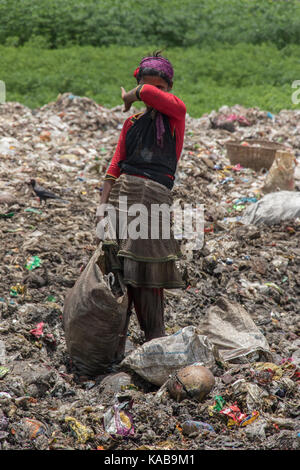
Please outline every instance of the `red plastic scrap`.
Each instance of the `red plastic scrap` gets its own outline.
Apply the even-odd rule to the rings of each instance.
[[[232,405],[227,408],[224,408],[224,409],[220,411],[220,413],[226,415],[231,418],[237,423],[239,424],[244,420],[247,418],[247,414],[241,412],[241,411],[237,405]]]
[[[228,426],[235,424],[242,427],[246,426],[251,423],[259,417],[259,412],[257,411],[252,411],[250,415],[241,412],[241,411],[237,405],[232,405],[220,411],[220,413],[225,415],[229,417]]]
[[[300,372],[296,371],[293,376],[293,379],[295,376],[296,381],[300,381]]]
[[[30,330],[30,333],[37,338],[43,338],[47,341],[51,343],[56,344],[56,341],[53,334],[51,333],[44,334],[43,327],[44,329],[44,322],[41,322],[37,324],[36,328]]]
[[[251,124],[245,117],[241,115],[231,114],[230,115],[226,117],[228,118],[226,120],[231,122],[238,121],[238,122],[247,126],[250,126]]]
[[[35,328],[31,330],[30,331],[31,334],[38,338],[42,336],[43,336],[43,330],[44,322],[41,322],[37,324],[36,328]]]
[[[239,163],[233,167],[232,168],[233,171],[239,171],[243,170],[243,168]]]

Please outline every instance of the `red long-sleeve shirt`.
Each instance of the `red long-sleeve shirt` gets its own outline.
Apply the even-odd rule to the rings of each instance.
[[[177,161],[179,160],[182,150],[184,138],[185,124],[186,107],[182,100],[170,93],[163,91],[152,85],[144,84],[140,91],[140,99],[147,105],[168,116],[170,125],[171,132],[176,134],[176,149]],[[138,115],[134,115],[125,120],[115,152],[106,174],[106,179],[117,179],[120,175],[120,169],[118,165],[118,162],[126,159],[126,135],[128,130],[132,125],[135,119],[138,118]]]

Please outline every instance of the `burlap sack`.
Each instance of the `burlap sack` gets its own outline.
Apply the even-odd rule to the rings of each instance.
[[[262,188],[262,193],[269,193],[274,192],[280,190],[284,190],[293,191],[295,188],[294,176],[295,166],[295,157],[293,153],[279,150],[276,153],[274,161],[266,177],[264,185]]]
[[[206,335],[212,344],[218,349],[221,359],[226,362],[239,363],[245,363],[272,360],[272,356],[268,342],[260,330],[242,305],[236,302],[229,301],[225,296],[221,296],[208,310],[204,318],[198,328],[198,330],[202,335]]]
[[[119,278],[119,286],[122,296],[116,297],[111,288],[107,278],[103,273],[104,269],[99,267],[104,265],[104,254],[100,244],[73,287],[68,293],[65,300],[63,314],[63,323],[68,353],[73,363],[82,374],[92,376],[106,372],[112,364],[122,358],[124,353],[127,324],[127,312],[128,302],[126,290]]]

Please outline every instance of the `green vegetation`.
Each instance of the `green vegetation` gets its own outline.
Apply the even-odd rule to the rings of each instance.
[[[175,70],[174,92],[184,100],[191,116],[198,117],[225,104],[233,105],[238,103],[248,107],[256,106],[277,113],[281,108],[292,109],[300,106],[291,104],[292,83],[300,78],[300,0],[75,0],[0,0],[0,80],[6,81],[7,101],[18,101],[34,108],[56,99],[59,93],[70,92],[77,95],[90,97],[105,106],[110,107],[121,104],[120,86],[130,89],[136,84],[132,75],[142,56],[162,47],[165,55],[173,62]]]
[[[293,90],[291,86],[292,82],[300,78],[300,46],[291,45],[279,50],[273,44],[222,46],[215,47],[193,48],[170,48],[165,52],[175,68],[174,92],[185,101],[190,115],[196,117],[224,105],[242,104],[248,107],[257,106],[272,112],[277,112],[283,108],[297,108],[292,104],[291,97]],[[147,50],[141,47],[137,48],[114,46],[98,48],[90,46],[52,50],[36,49],[28,46],[15,48],[0,46],[0,53],[3,67],[0,78],[6,82],[7,92],[7,101],[19,101],[33,108],[54,100],[59,93],[68,92],[81,96],[87,96],[107,107],[112,107],[122,103],[120,96],[120,86],[130,89],[136,84],[132,73]]]
[[[150,43],[165,47],[184,47],[210,45],[219,41],[223,43],[236,44],[241,42],[259,44],[268,41],[282,47],[291,43],[300,43],[300,0],[91,0],[0,0],[0,44],[22,45],[31,39],[42,38],[43,45],[52,48],[56,48],[74,45],[106,46],[112,44],[132,46],[146,46]]]

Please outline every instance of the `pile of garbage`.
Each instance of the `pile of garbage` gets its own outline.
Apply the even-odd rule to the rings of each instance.
[[[68,352],[63,324],[63,310],[66,296],[96,251],[95,219],[105,172],[113,155],[124,120],[131,113],[123,113],[121,105],[109,111],[87,98],[65,93],[54,102],[33,110],[18,103],[4,103],[0,108],[0,330],[0,450],[31,449],[151,450],[270,449],[294,450],[300,448],[299,402],[300,330],[299,314],[300,308],[300,203],[300,111],[283,111],[275,115],[257,108],[223,107],[197,119],[187,116],[185,142],[173,191],[174,199],[189,204],[196,202],[205,206],[204,241],[202,248],[193,251],[185,240],[180,240],[183,257],[179,264],[187,288],[165,291],[165,319],[167,336],[145,343],[135,317],[131,317],[124,361],[112,365],[111,370],[96,376],[85,375],[76,368]],[[264,186],[277,168],[255,170],[230,162],[225,145],[233,139],[240,142],[258,139],[267,140],[284,145],[294,154],[293,187],[264,192]],[[33,179],[68,203],[54,198],[41,204],[28,182]]]

